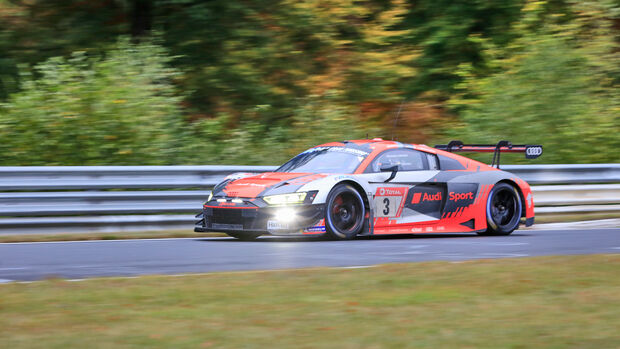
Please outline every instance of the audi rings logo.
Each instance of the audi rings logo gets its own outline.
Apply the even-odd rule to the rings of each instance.
[[[526,156],[530,157],[530,156],[534,157],[539,156],[543,153],[542,147],[538,146],[534,146],[536,147],[530,147],[526,148]]]
[[[380,196],[383,196],[385,193],[385,189],[384,188],[380,188],[380,192],[379,190]]]

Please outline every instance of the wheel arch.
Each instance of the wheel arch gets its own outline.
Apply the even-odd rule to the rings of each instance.
[[[336,185],[343,184],[348,184],[352,186],[361,195],[366,212],[368,212],[369,216],[368,218],[365,218],[364,225],[360,234],[367,233],[372,233],[372,223],[371,225],[373,215],[373,211],[371,203],[367,193],[364,187],[359,183],[353,180],[344,180],[337,183]]]
[[[364,188],[362,185],[355,181],[349,180],[344,180],[342,181],[337,183],[336,185],[341,184],[348,184],[354,187],[359,193],[362,197],[366,209],[369,210],[371,209],[370,204],[370,202],[367,194]]]
[[[494,186],[500,183],[505,183],[510,185],[514,187],[517,191],[519,195],[519,197],[521,201],[521,212],[520,217],[525,217],[526,215],[526,204],[522,189],[520,187],[516,182],[510,179],[505,178],[500,180],[494,184]]]

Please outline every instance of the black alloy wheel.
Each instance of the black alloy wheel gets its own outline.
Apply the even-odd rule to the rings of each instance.
[[[487,200],[487,217],[488,229],[481,235],[509,235],[518,227],[522,211],[522,204],[519,193],[515,187],[506,183],[499,183],[494,186]]]
[[[362,231],[365,215],[365,209],[362,197],[357,190],[350,185],[346,184],[339,184],[333,188],[328,196],[325,215],[325,221],[327,236],[338,239],[349,239],[354,237]]]

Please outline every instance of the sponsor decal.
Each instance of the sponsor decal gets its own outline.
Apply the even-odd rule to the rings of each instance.
[[[434,201],[441,201],[442,197],[441,192],[437,192],[433,194],[425,193],[414,193],[411,203],[416,204],[421,202]]]
[[[416,204],[420,202],[421,197],[421,193],[414,193],[411,203],[414,204]]]
[[[461,200],[470,200],[474,199],[474,195],[473,192],[461,193],[450,192],[449,195],[449,200],[457,202]]]
[[[381,196],[403,196],[404,194],[404,190],[402,190],[407,188],[379,188],[378,191],[378,195]]]
[[[338,181],[346,179],[353,179],[353,177],[346,175],[340,175],[333,178],[335,179],[333,180]]]
[[[411,232],[413,233],[422,232],[422,228],[411,228]]]
[[[269,231],[272,230],[282,230],[289,229],[289,225],[288,223],[275,220],[269,220],[267,223],[267,228]]]
[[[534,146],[532,147],[527,147],[526,150],[526,156],[529,157],[536,157],[542,154],[543,150],[542,151],[542,147],[538,146]]]
[[[312,226],[314,227],[310,227],[303,230],[305,232],[324,232],[326,231],[325,226]]]
[[[311,153],[320,151],[337,152],[352,154],[353,155],[365,157],[370,153],[362,150],[344,147],[316,147],[307,150],[301,153],[302,154]]]
[[[401,203],[405,203],[404,197],[407,193],[408,189],[407,187],[382,187],[377,189],[374,199],[375,211],[375,215],[378,217],[399,217],[402,209]]]
[[[243,178],[255,175],[258,173],[247,173],[237,172],[239,173],[234,173],[229,175],[224,178],[224,180],[234,180]]]

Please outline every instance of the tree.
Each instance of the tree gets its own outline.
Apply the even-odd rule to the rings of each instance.
[[[14,94],[0,109],[0,151],[3,155],[3,165],[90,165],[111,164],[122,165],[145,164],[170,164],[175,162],[175,151],[180,147],[178,138],[183,126],[179,104],[181,99],[171,81],[179,74],[168,66],[170,58],[160,46],[149,43],[134,45],[129,43],[129,39],[124,38],[102,58],[90,58],[82,52],[76,52],[68,58],[56,57],[37,65],[35,69],[40,78],[25,75],[22,91]]]
[[[586,163],[591,162],[620,162],[620,153],[611,150],[620,146],[620,133],[617,47],[608,31],[610,23],[601,20],[600,12],[594,18],[591,11],[581,13],[576,6],[573,13],[579,20],[566,24],[556,21],[554,16],[546,19],[540,16],[540,2],[534,2],[524,8],[523,20],[516,28],[523,34],[511,46],[501,49],[490,45],[486,52],[491,57],[490,64],[495,73],[483,78],[476,77],[471,66],[463,65],[460,71],[465,82],[460,86],[462,93],[451,100],[451,104],[462,116],[463,125],[452,132],[477,142],[496,142],[502,138],[520,143],[541,144],[545,146],[544,162]]]

